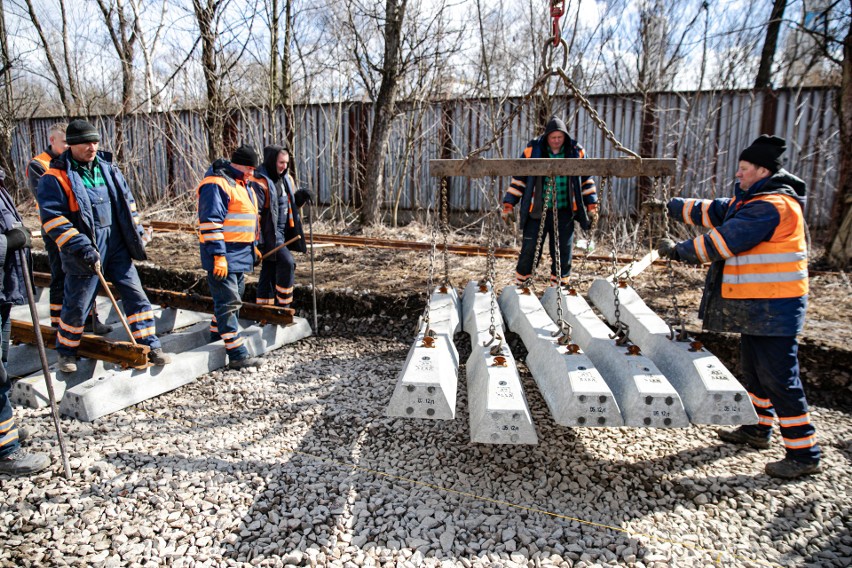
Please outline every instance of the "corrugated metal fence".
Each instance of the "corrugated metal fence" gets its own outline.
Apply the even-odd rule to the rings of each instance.
[[[643,98],[638,95],[606,95],[590,97],[591,104],[622,144],[635,151],[644,150],[646,157],[673,157],[678,159],[678,172],[667,185],[652,186],[652,191],[708,198],[730,194],[739,151],[761,133],[761,125],[769,124],[773,133],[787,138],[786,167],[809,184],[807,217],[812,229],[825,226],[836,190],[839,124],[834,105],[837,89],[807,89],[803,90],[664,93],[650,95],[652,113],[643,119]],[[439,182],[428,175],[429,159],[462,157],[494,136],[494,130],[521,99],[495,100],[468,99],[404,106],[394,123],[385,169],[385,204],[390,210],[429,208]],[[347,102],[295,107],[296,145],[294,156],[301,184],[318,194],[321,202],[332,207],[359,205],[358,173],[364,165],[372,118],[371,104]],[[148,203],[191,193],[208,165],[203,117],[198,110],[128,116],[123,123],[124,163],[122,167],[139,199]],[[229,124],[233,140],[246,141],[258,147],[280,141],[285,119],[284,109],[252,108],[233,112]],[[550,101],[555,112],[566,118],[570,131],[592,157],[617,157],[617,153],[575,98],[555,97]],[[500,201],[506,180],[493,184],[458,178],[450,181],[451,208],[476,212]],[[529,139],[541,132],[540,121],[529,104],[503,132],[486,157],[517,157]],[[54,119],[21,120],[15,132],[12,152],[22,184],[26,162],[47,145],[47,129]],[[612,189],[606,199],[609,211],[621,216],[634,210],[637,200],[637,179],[611,180]],[[111,148],[116,141],[114,117],[91,117],[102,133],[102,148]]]

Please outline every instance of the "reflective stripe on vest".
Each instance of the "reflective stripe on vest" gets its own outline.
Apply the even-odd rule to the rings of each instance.
[[[222,241],[236,243],[251,243],[257,240],[258,220],[258,208],[254,191],[248,188],[241,181],[237,181],[235,185],[230,185],[225,178],[218,176],[211,176],[206,178],[199,184],[198,190],[199,196],[201,186],[208,184],[214,184],[220,187],[229,197],[228,210],[222,224]],[[201,242],[218,239],[200,234]],[[204,223],[201,227],[207,228]]]
[[[723,271],[722,288],[722,297],[733,299],[764,299],[800,297],[808,293],[807,246],[805,235],[803,212],[798,202],[793,197],[777,194],[771,194],[756,198],[771,203],[779,212],[780,222],[769,241],[762,242],[751,249],[726,260]]]

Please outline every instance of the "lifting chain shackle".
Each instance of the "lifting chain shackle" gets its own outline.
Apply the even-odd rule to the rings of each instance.
[[[491,346],[489,353],[493,356],[502,355],[503,337],[496,332],[496,258],[495,254],[496,226],[499,215],[499,211],[494,203],[493,194],[496,187],[496,179],[492,176],[486,189],[486,204],[488,212],[486,223],[488,228],[486,273],[484,280],[486,285],[490,284],[490,323],[489,332],[492,338],[485,343],[483,347]]]
[[[615,318],[614,329],[614,333],[609,336],[610,339],[616,339],[615,344],[621,346],[628,342],[629,326],[620,319],[621,314],[620,310],[619,289],[622,283],[618,278],[617,255],[617,228],[613,223],[613,230],[612,251],[611,255],[612,261],[612,277],[614,300],[614,314]]]
[[[558,337],[557,342],[561,345],[568,345],[571,341],[571,326],[565,321],[562,304],[563,292],[562,288],[561,259],[560,245],[558,223],[558,197],[554,191],[556,182],[555,177],[548,177],[548,199],[551,204],[551,211],[553,230],[551,237],[551,244],[553,245],[554,255],[552,261],[557,274],[550,277],[556,277],[556,310],[557,314],[556,323],[558,329],[552,333],[552,337]],[[541,222],[541,228],[545,223],[547,218],[543,215]]]
[[[545,227],[546,216],[550,208],[554,188],[552,178],[546,178],[544,198],[538,232],[536,240],[536,246],[533,260],[532,273],[527,281],[534,288],[537,270],[543,254],[543,246]]]
[[[668,258],[666,262],[673,316],[667,323],[670,330],[669,339],[681,342],[685,342],[689,341],[685,323],[682,316],[681,309],[678,302],[675,283],[676,279],[672,259]],[[667,176],[662,184],[663,200],[666,204],[670,197],[671,180]],[[666,212],[664,212],[663,229],[666,237],[671,239],[671,220]]]
[[[559,20],[565,13],[565,0],[551,0],[550,13],[552,20],[552,30],[553,42],[552,44],[555,48],[560,42],[564,41],[561,37],[561,28]]]
[[[444,272],[442,286],[448,288],[450,287],[449,274],[448,239],[449,233],[449,207],[448,190],[446,178],[442,178],[441,193],[441,212],[440,221],[443,245],[442,255]]]

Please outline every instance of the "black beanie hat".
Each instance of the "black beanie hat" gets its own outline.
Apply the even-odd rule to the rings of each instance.
[[[558,131],[562,133],[567,137],[569,137],[568,131],[566,126],[563,120],[558,117],[554,115],[555,116],[551,116],[547,123],[545,130],[545,137],[554,131]]]
[[[759,137],[748,147],[742,151],[739,157],[739,161],[746,161],[769,170],[774,174],[782,168],[781,156],[786,149],[786,141],[780,137],[765,135]]]
[[[97,130],[92,124],[85,120],[81,119],[75,119],[69,123],[66,129],[66,144],[71,145],[92,142],[100,142],[100,137]]]
[[[258,155],[252,146],[245,144],[243,144],[234,151],[231,157],[231,162],[232,164],[245,166],[253,168],[257,167],[258,161]]]

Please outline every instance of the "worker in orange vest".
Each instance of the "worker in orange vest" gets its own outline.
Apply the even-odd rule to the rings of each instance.
[[[207,281],[214,303],[214,314],[210,328],[213,339],[223,338],[229,359],[228,368],[237,369],[260,366],[262,360],[251,356],[239,331],[238,315],[245,287],[244,274],[253,272],[254,266],[260,262],[260,253],[256,247],[258,236],[258,204],[255,192],[249,184],[258,161],[257,153],[251,146],[242,145],[233,152],[231,160],[219,159],[212,164],[197,188],[201,266],[208,272]]]
[[[765,449],[769,447],[774,420],[778,420],[787,455],[783,460],[766,464],[767,475],[783,478],[794,478],[819,472],[820,452],[799,371],[797,335],[802,331],[808,296],[808,258],[804,213],[806,187],[803,181],[782,168],[781,156],[787,147],[784,139],[763,134],[740,154],[734,197],[710,200],[674,198],[667,203],[668,215],[678,221],[711,229],[708,233],[679,243],[664,238],[657,247],[661,256],[693,264],[711,263],[699,313],[706,330],[741,333],[742,378],[758,416],[758,424],[718,432],[723,441]]]

